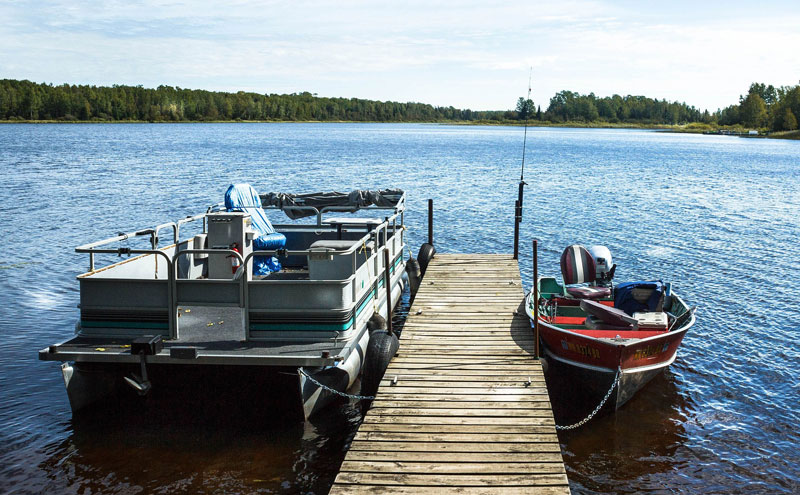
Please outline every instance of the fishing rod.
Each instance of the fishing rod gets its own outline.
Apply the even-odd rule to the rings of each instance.
[[[531,90],[532,70],[531,66],[529,74],[529,80],[528,87],[527,98],[523,106],[523,110],[525,113],[525,120],[524,131],[523,148],[521,168],[520,181],[521,185],[524,184],[524,172],[526,152],[527,129],[530,112],[531,109],[528,108],[528,102],[530,102]],[[521,195],[520,197],[520,203],[521,201]]]
[[[518,188],[518,198],[515,204],[515,220],[514,243],[514,252],[513,259],[518,259],[519,249],[519,237],[520,225],[522,220],[523,202],[523,187],[528,184],[524,180],[524,172],[526,151],[527,129],[530,111],[529,106],[531,90],[532,66],[529,73],[529,80],[527,98],[523,103],[522,110],[525,114],[524,137],[520,178]]]

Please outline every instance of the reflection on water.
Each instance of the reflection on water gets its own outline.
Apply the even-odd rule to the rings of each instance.
[[[181,372],[181,377],[194,385],[183,388],[164,384],[163,368],[150,371],[153,382],[159,384],[144,398],[127,389],[98,406],[83,411],[62,425],[66,438],[46,443],[42,449],[43,459],[36,467],[44,474],[36,483],[21,489],[57,493],[158,493],[189,492],[324,494],[328,492],[362,417],[361,404],[342,398],[307,423],[288,413],[291,404],[285,404],[295,380],[276,377],[265,381],[251,375],[258,370],[219,367],[219,376],[208,376],[205,368]],[[393,329],[400,334],[408,311],[410,293],[406,290],[394,314]],[[357,395],[360,385],[358,379],[349,392]]]
[[[254,407],[246,395],[196,403],[155,395],[145,402],[123,400],[102,414],[72,419],[57,363],[37,361],[36,350],[72,336],[79,298],[75,275],[86,269],[87,259],[72,252],[79,244],[193,214],[220,200],[229,182],[251,182],[257,189],[293,192],[395,187],[408,191],[407,225],[413,251],[426,239],[426,198],[435,200],[436,241],[439,252],[511,252],[522,129],[501,127],[360,124],[86,125],[0,125],[0,207],[5,235],[0,236],[0,493],[327,493],[359,420],[358,406],[343,401],[309,424],[276,420],[277,407]],[[520,268],[527,286],[531,278],[530,238],[540,239],[540,274],[556,275],[562,248],[575,242],[609,246],[621,281],[659,278],[671,282],[689,304],[699,306],[698,321],[684,339],[676,362],[613,415],[601,415],[579,430],[559,434],[573,493],[800,493],[800,321],[797,309],[797,245],[800,234],[800,142],[657,133],[632,130],[531,129]],[[559,424],[581,420],[598,402],[574,395],[548,375]],[[222,397],[223,384],[209,391]]]
[[[44,447],[48,457],[38,465],[49,481],[42,488],[51,492],[106,493],[130,493],[137,491],[169,493],[178,490],[196,493],[208,490],[247,493],[259,490],[293,493],[326,493],[343,455],[342,444],[348,441],[360,419],[357,408],[343,402],[333,407],[329,414],[310,422],[265,420],[265,415],[240,406],[201,413],[173,401],[150,401],[146,409],[132,404],[103,411],[99,410],[74,420],[67,428],[72,433],[65,439],[53,442]]]
[[[667,370],[656,377],[620,409],[615,412],[607,407],[588,423],[579,429],[559,432],[570,481],[574,493],[594,492],[598,493],[641,492],[648,486],[642,478],[661,473],[670,473],[676,469],[676,452],[686,443],[687,435],[683,426],[687,418],[684,412],[687,408],[686,400],[679,392],[675,376]],[[581,396],[572,383],[552,371],[552,366],[546,377],[553,404],[556,423],[562,425],[573,424],[589,414],[603,397],[597,396]]]

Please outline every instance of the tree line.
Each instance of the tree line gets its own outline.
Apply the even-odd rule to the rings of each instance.
[[[730,106],[712,113],[683,103],[654,99],[642,96],[623,96],[597,97],[592,93],[585,95],[570,91],[561,91],[551,98],[547,110],[543,113],[531,100],[520,97],[517,102],[516,111],[518,117],[559,123],[568,122],[596,122],[644,124],[680,124],[699,123],[722,126],[740,126],[757,129],[767,129],[772,131],[797,130],[800,113],[800,85],[777,87],[753,82],[746,96],[740,96],[739,104]]]
[[[672,102],[640,96],[625,96],[615,95],[607,97],[598,97],[593,93],[586,95],[564,90],[557,93],[550,100],[546,111],[542,114],[540,106],[535,114],[525,111],[534,107],[531,101],[526,102],[522,97],[518,100],[516,110],[523,116],[528,113],[535,119],[559,123],[570,122],[598,122],[652,124],[673,124],[699,122],[710,123],[713,115],[684,103]]]
[[[738,105],[732,105],[718,112],[718,121],[720,125],[739,125],[755,128],[767,128],[773,131],[789,131],[798,129],[798,118],[800,118],[800,85],[792,86],[784,86],[776,88],[772,85],[766,86],[762,83],[752,83],[746,96],[742,95]]]
[[[585,95],[570,91],[561,91],[551,98],[545,112],[530,99],[519,98],[515,110],[477,111],[410,102],[378,101],[354,98],[337,98],[319,97],[308,92],[289,94],[264,94],[240,91],[235,93],[185,89],[168,86],[153,88],[119,85],[109,87],[82,85],[55,85],[22,80],[2,79],[0,83],[0,120],[128,121],[170,122],[193,121],[354,121],[409,122],[464,121],[511,122],[528,120],[555,123],[572,122],[655,125],[700,123],[712,125],[741,126],[779,131],[797,129],[800,115],[800,86],[775,87],[753,82],[746,96],[741,96],[739,103],[712,113],[682,103],[631,95],[599,97],[592,93]]]
[[[390,122],[502,120],[514,117],[514,112],[478,111],[418,103],[385,102],[353,98],[334,98],[318,97],[308,92],[296,94],[262,94],[247,92],[228,93],[163,86],[154,89],[137,86],[115,85],[111,87],[39,84],[30,81],[5,79],[0,81],[0,120],[135,121],[224,121],[231,120],[254,121],[276,120],[283,121],[371,121]]]

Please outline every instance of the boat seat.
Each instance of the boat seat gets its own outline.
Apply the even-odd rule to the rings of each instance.
[[[611,289],[607,287],[588,286],[584,285],[578,286],[574,286],[574,284],[592,283],[596,281],[596,265],[593,257],[585,247],[575,244],[567,247],[562,254],[560,262],[562,275],[566,288],[566,293],[571,296],[577,299],[601,299],[611,297]]]
[[[616,329],[638,329],[638,320],[619,309],[607,306],[594,301],[586,300],[582,300],[579,305],[583,311],[599,320],[604,324],[603,328],[605,329],[607,325]],[[587,327],[589,323],[587,317]]]
[[[348,250],[359,245],[359,241],[355,240],[320,240],[312,243],[308,251],[308,260],[309,278],[312,280],[344,280],[354,274],[353,260],[352,256],[342,254]]]
[[[614,307],[622,310],[631,315],[637,312],[662,312],[664,307],[665,295],[666,291],[664,282],[658,280],[654,281],[650,281],[628,282],[617,285],[614,296]]]
[[[231,184],[225,194],[225,206],[228,211],[241,211],[250,215],[253,229],[258,235],[254,240],[254,250],[273,250],[285,248],[286,238],[284,234],[276,232],[263,209],[260,197],[253,187],[249,184]]]
[[[588,315],[585,320],[584,325],[587,329],[594,330],[608,330],[627,331],[631,331],[635,330],[634,325],[620,326],[616,326],[608,324],[603,321],[599,318],[593,315]]]
[[[566,290],[569,295],[578,299],[590,299],[590,300],[607,298],[611,296],[611,289],[607,287],[581,286],[575,287],[567,287]]]

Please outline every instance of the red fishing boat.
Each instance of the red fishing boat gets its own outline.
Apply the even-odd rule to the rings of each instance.
[[[658,281],[648,281],[614,284],[612,280],[616,266],[612,264],[610,251],[605,246],[594,246],[588,249],[578,244],[567,247],[561,257],[562,285],[554,277],[540,277],[537,282],[536,293],[532,290],[526,298],[526,310],[532,322],[538,308],[539,332],[546,356],[575,374],[580,383],[601,394],[606,393],[619,380],[609,403],[617,410],[655,376],[674,362],[681,341],[695,321],[694,311],[672,289],[671,284]]]

